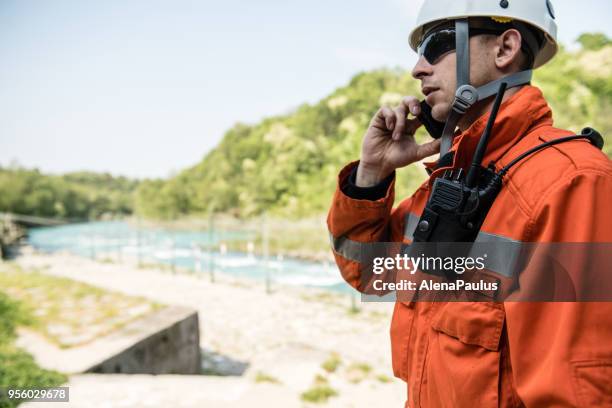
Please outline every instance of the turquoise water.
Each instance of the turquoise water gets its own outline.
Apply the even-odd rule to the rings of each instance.
[[[207,232],[140,228],[122,221],[106,221],[75,224],[52,227],[32,228],[29,232],[28,242],[36,249],[43,252],[68,251],[77,255],[101,259],[108,257],[114,259],[125,257],[137,258],[143,263],[162,263],[190,269],[208,275],[211,268],[216,272],[239,277],[244,277],[274,283],[307,287],[315,287],[347,293],[352,291],[351,287],[345,283],[334,264],[303,261],[274,255],[267,260],[251,253],[224,251],[222,243],[230,239],[244,240],[245,244],[255,237],[250,232],[230,232],[216,231],[213,237]],[[206,249],[212,246],[212,251]]]

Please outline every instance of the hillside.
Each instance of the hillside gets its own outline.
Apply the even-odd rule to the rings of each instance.
[[[291,218],[325,212],[335,185],[337,172],[342,165],[358,158],[361,139],[371,116],[382,103],[395,104],[402,95],[413,94],[418,96],[418,84],[407,72],[395,69],[357,74],[349,83],[314,105],[303,105],[291,114],[269,118],[255,125],[238,124],[227,132],[219,145],[198,164],[165,181],[160,180],[141,183],[136,198],[136,210],[145,216],[157,218],[172,218],[193,213],[201,213],[211,209],[248,217],[265,211]],[[587,34],[580,37],[582,49],[572,52],[562,50],[552,63],[536,72],[534,84],[542,89],[553,108],[556,125],[578,131],[587,125],[595,127],[610,140],[612,133],[612,45],[604,36]],[[405,196],[423,180],[424,176],[415,166],[400,171],[398,178],[398,197]],[[612,153],[611,143],[606,143],[607,154]]]

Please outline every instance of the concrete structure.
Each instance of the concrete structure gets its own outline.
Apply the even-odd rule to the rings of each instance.
[[[83,346],[66,349],[61,349],[51,344],[39,335],[30,331],[21,330],[17,345],[24,348],[34,356],[40,366],[68,373],[81,373],[85,372],[100,373],[149,374],[201,374],[201,355],[199,341],[199,325],[197,312],[190,308],[174,306],[169,306],[130,323],[120,329]]]
[[[197,312],[189,309],[174,307],[169,307],[135,322],[127,329],[131,330],[143,328],[143,332],[148,328],[158,330],[128,348],[85,371],[97,373],[157,374],[199,374],[201,370],[201,359],[199,341],[199,325]]]

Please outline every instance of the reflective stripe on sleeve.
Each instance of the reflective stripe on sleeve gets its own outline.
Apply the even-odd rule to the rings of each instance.
[[[367,245],[367,243],[363,243],[351,240],[344,236],[339,237],[335,237],[329,232],[330,241],[331,245],[334,252],[340,255],[346,259],[360,263],[362,262],[362,250],[364,245]]]

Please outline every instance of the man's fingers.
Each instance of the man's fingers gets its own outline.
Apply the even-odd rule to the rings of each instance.
[[[433,141],[419,145],[416,151],[416,159],[421,160],[428,157],[433,155],[439,153],[440,145],[440,139],[438,139]]]
[[[384,106],[380,108],[375,117],[375,121],[371,125],[375,126],[384,131],[386,130],[390,131],[394,129],[396,123],[396,119],[395,114],[388,106]]]
[[[400,140],[403,136],[407,135],[412,137],[421,125],[421,122],[417,118],[413,119],[407,119],[404,112],[401,117],[398,113],[398,122],[396,126],[395,130],[393,134],[393,139],[396,141]]]
[[[385,117],[385,121],[387,129],[391,131],[396,127],[396,123],[397,119],[395,113],[388,107],[383,107],[383,113]]]
[[[407,118],[407,107],[402,104],[395,109],[394,112],[397,119],[396,125],[392,136],[393,140],[398,141],[401,137],[403,135]]]
[[[410,96],[405,96],[402,101],[402,105],[406,107],[406,110],[413,114],[415,116],[417,116],[421,111],[420,102],[416,97]]]
[[[401,104],[395,110],[397,118],[397,124],[392,138],[396,141],[400,140],[404,134],[413,135],[421,124],[417,119],[407,119],[409,113],[411,113],[415,116],[421,113],[420,102],[416,97],[411,96],[407,96],[402,99]]]
[[[400,105],[394,109],[384,106],[380,108],[370,126],[374,126],[383,131],[392,131],[392,140],[399,141],[406,134],[413,135],[421,124],[417,119],[408,119],[409,112],[416,116],[421,113],[420,102],[416,97],[406,96],[402,100]]]

